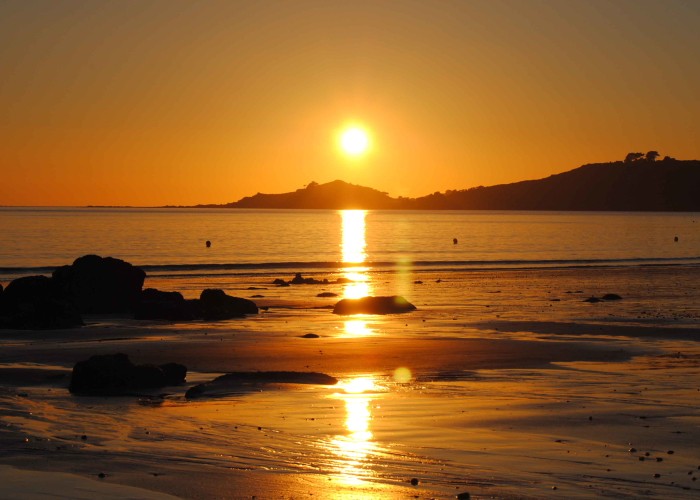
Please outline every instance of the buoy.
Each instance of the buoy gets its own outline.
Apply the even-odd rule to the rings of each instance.
[[[678,236],[675,236],[674,238],[674,242],[678,242],[679,240]]]
[[[206,243],[206,247],[209,248],[211,247],[211,241],[207,240]]]
[[[453,238],[453,244],[456,244],[454,245],[458,244],[458,240],[457,238]]]

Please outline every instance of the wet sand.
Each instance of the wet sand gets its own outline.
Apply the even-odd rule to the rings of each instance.
[[[318,307],[333,302],[314,298],[321,288],[267,289],[259,303],[272,306],[258,317],[214,323],[169,324],[116,318],[88,318],[88,326],[78,330],[42,332],[0,331],[0,481],[2,498],[37,498],[49,484],[70,496],[154,498],[159,494],[198,498],[449,498],[466,491],[474,498],[698,497],[700,469],[700,326],[697,318],[699,269],[678,267],[659,269],[521,271],[421,276],[424,286],[404,280],[405,293],[420,309],[412,314],[382,317],[339,318]],[[93,354],[125,351],[137,363],[181,362],[190,368],[187,384],[126,398],[73,397],[66,390],[72,364]],[[187,401],[183,396],[188,387],[231,371],[279,370],[320,371],[342,379],[338,386],[269,385],[234,389],[215,398]],[[617,303],[586,304],[583,297],[618,292],[625,298]],[[372,277],[374,291],[398,289],[398,276]],[[226,287],[240,296],[247,286],[265,284],[249,280]],[[313,331],[320,338],[299,338]]]

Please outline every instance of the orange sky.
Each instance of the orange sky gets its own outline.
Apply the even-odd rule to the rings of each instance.
[[[700,159],[700,1],[504,1],[247,1],[17,1],[0,2],[0,205],[142,205],[226,203],[254,193],[291,191],[310,183],[340,179],[405,196],[543,177],[586,163],[622,159],[627,152],[653,149],[681,159]],[[334,138],[340,126],[351,121],[363,123],[372,133],[373,148],[369,155],[353,159],[341,155]]]

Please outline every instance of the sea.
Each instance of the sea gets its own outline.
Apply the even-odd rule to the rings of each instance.
[[[0,465],[69,472],[104,483],[124,483],[187,498],[278,498],[456,498],[698,498],[697,476],[700,415],[696,399],[700,377],[700,213],[660,213],[188,209],[182,208],[0,208],[0,285],[24,275],[47,274],[85,254],[117,257],[140,267],[148,274],[144,285],[197,298],[205,287],[255,301],[261,313],[231,320],[174,322],[137,320],[129,316],[85,316],[84,328],[60,331],[0,331]],[[124,352],[140,363],[180,362],[188,366],[187,385],[167,388],[166,392],[121,398],[73,397],[65,386],[74,363],[93,355]],[[186,389],[228,371],[319,371],[339,378],[337,386],[295,386],[227,387],[205,399],[189,401]],[[402,295],[418,308],[409,314],[339,316],[331,311],[338,300],[369,295]],[[274,279],[291,280],[297,272],[316,279],[314,285],[274,286]],[[602,300],[611,293],[620,300]]]
[[[0,283],[6,284],[16,277],[34,274],[50,274],[55,267],[72,263],[77,257],[88,254],[116,257],[143,268],[150,277],[184,277],[270,275],[286,272],[324,273],[362,266],[366,271],[389,272],[397,269],[432,270],[497,269],[586,266],[643,266],[659,264],[700,264],[700,213],[538,212],[493,211],[258,210],[240,209],[0,207]]]

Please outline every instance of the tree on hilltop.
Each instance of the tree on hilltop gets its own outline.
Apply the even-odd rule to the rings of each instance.
[[[625,158],[624,163],[631,163],[637,161],[638,161],[644,157],[644,154],[640,152],[631,152],[627,154]]]
[[[654,162],[660,155],[657,151],[651,150],[653,151],[648,151],[645,156],[645,159],[650,162]]]

